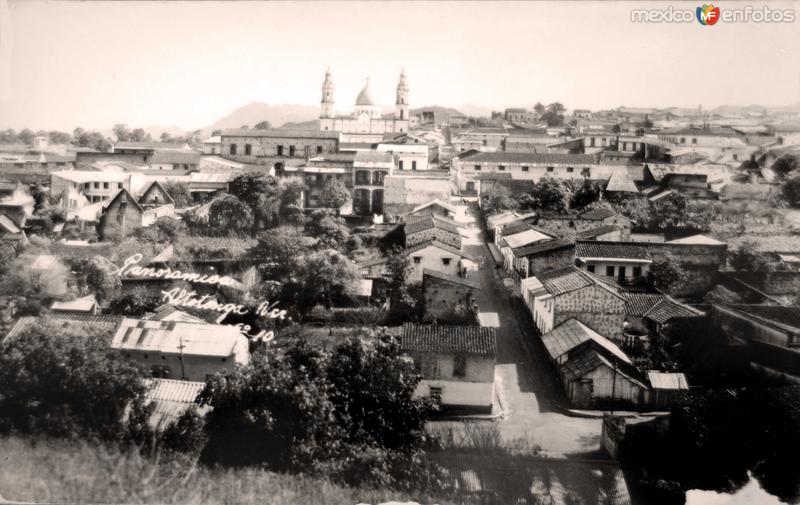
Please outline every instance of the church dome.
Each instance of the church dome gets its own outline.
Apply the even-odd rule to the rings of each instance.
[[[369,86],[369,78],[364,87],[361,91],[357,97],[355,105],[358,106],[374,106],[375,104],[371,96]]]

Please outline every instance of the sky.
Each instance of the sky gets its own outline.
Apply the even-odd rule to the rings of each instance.
[[[330,66],[336,88],[337,109],[348,110],[369,74],[375,101],[391,106],[399,72],[405,68],[412,106],[475,104],[495,109],[561,101],[568,109],[628,106],[679,106],[711,108],[723,104],[786,105],[800,100],[800,23],[732,23],[703,26],[699,23],[632,23],[631,8],[677,8],[694,10],[698,2],[441,2],[221,2],[163,1],[93,2],[26,0],[0,0],[0,128],[71,129],[76,126],[104,129],[121,122],[132,127],[158,125],[192,129],[204,127],[248,102],[319,105],[323,73]],[[752,2],[752,6],[797,10],[798,3]],[[739,8],[749,3],[720,1],[720,8]]]

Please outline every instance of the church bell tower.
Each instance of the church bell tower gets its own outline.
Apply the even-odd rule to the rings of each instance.
[[[396,104],[395,121],[399,120],[409,122],[409,111],[408,98],[409,88],[406,81],[404,70],[401,72],[396,91]]]
[[[331,75],[329,68],[325,74],[325,78],[322,87],[322,96],[321,103],[320,118],[332,118],[334,115],[334,97],[333,99],[334,87]]]

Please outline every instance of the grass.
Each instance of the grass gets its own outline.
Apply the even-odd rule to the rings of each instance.
[[[33,442],[13,437],[0,439],[0,501],[84,503],[234,504],[275,504],[330,505],[420,500],[402,493],[380,490],[349,488],[335,485],[326,480],[294,475],[274,473],[258,469],[214,470],[199,466],[189,459],[146,458],[134,451],[126,452],[87,444],[58,441]]]

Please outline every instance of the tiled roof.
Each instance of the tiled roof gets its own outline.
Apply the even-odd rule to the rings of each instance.
[[[648,311],[643,316],[644,318],[655,322],[659,324],[663,324],[677,318],[685,318],[702,317],[704,313],[687,305],[681,303],[667,296],[657,303]]]
[[[428,207],[433,206],[438,206],[448,211],[453,214],[456,214],[456,209],[452,205],[437,198],[426,203],[420,205],[414,208],[410,213],[411,214],[422,210]]]
[[[458,227],[445,220],[437,219],[433,216],[429,215],[423,216],[409,216],[406,221],[405,226],[406,235],[412,234],[432,228],[436,227],[454,234],[459,235]]]
[[[616,360],[612,363],[611,359],[604,349],[592,346],[587,344],[580,347],[570,358],[567,362],[560,366],[560,370],[568,383],[581,378],[599,366],[603,365],[616,370],[618,376],[626,378],[640,388],[647,389],[646,385],[637,378],[637,371],[632,365],[629,360],[623,362]]]
[[[597,208],[581,213],[580,216],[581,219],[590,220],[603,220],[614,216],[618,214],[611,209],[603,208]]]
[[[412,323],[404,323],[402,332],[401,343],[403,349],[409,351],[453,353],[457,352],[489,356],[496,356],[496,337],[494,328],[475,326],[438,325],[423,325]]]
[[[515,248],[512,251],[515,257],[524,257],[552,251],[560,249],[570,248],[574,247],[574,242],[567,238],[558,238],[560,239],[542,241],[529,245],[523,247]]]
[[[555,327],[550,331],[542,335],[541,339],[550,356],[553,360],[566,353],[575,347],[592,338],[592,334],[597,335],[594,331],[575,319],[571,318]]]
[[[584,271],[583,271],[573,265],[563,268],[542,273],[536,276],[548,292],[555,296],[567,293],[590,286],[595,285],[599,286],[611,292],[624,299],[619,289]]]
[[[405,252],[408,254],[418,251],[430,246],[436,247],[461,257],[469,259],[474,259],[474,257],[436,239],[431,239],[412,246],[407,248]]]
[[[356,153],[354,160],[354,164],[365,163],[393,163],[393,158],[392,154],[387,152],[365,151],[360,151]]]
[[[23,317],[18,320],[7,334],[5,339],[17,338],[33,328],[38,324],[46,328],[55,337],[77,336],[91,338],[96,337],[105,339],[110,342],[123,319],[122,316],[76,314],[72,313],[51,313],[37,317]]]
[[[625,311],[627,316],[637,317],[641,317],[655,305],[665,297],[661,294],[639,293],[626,293],[626,300]]]
[[[287,138],[320,138],[339,139],[339,133],[330,131],[310,130],[286,130],[274,129],[270,130],[248,129],[231,129],[222,131],[221,137],[229,137],[233,136],[240,137],[264,137]]]
[[[523,153],[501,152],[479,152],[459,159],[464,162],[475,163],[487,162],[486,163],[511,163],[552,164],[575,165],[598,164],[598,159],[595,155],[577,154],[547,153]]]
[[[624,229],[622,226],[616,225],[610,224],[612,225],[605,225],[594,228],[592,228],[577,232],[574,234],[576,238],[581,239],[590,239],[609,233],[610,233]]]
[[[575,243],[576,249],[575,254],[576,258],[607,258],[620,259],[641,260],[650,261],[650,256],[646,247],[632,243],[612,242],[590,241],[579,241]]]
[[[730,306],[735,310],[757,318],[774,322],[779,324],[796,328],[800,328],[800,307],[796,306],[762,305],[750,305],[742,304]]]
[[[757,251],[762,252],[793,253],[800,253],[800,235],[764,235],[760,236],[740,236],[735,238],[730,241],[730,245],[735,248],[743,242],[749,240],[754,240]]]
[[[164,379],[145,379],[144,382],[147,387],[145,395],[145,401],[149,414],[148,422],[152,428],[161,431],[179,418],[186,410],[194,405],[197,398],[205,386],[204,382]],[[197,411],[199,415],[205,414],[210,408],[206,406],[198,406]]]
[[[529,221],[534,221],[531,217],[530,219],[522,219],[503,225],[500,230],[500,234],[504,236],[508,236],[523,232],[524,231],[533,229],[533,226],[529,225]]]
[[[612,174],[606,186],[606,192],[614,192],[637,193],[639,192],[633,180],[626,170],[615,170]]]
[[[438,271],[425,268],[423,271],[423,283],[426,276],[433,277],[445,281],[470,287],[474,289],[480,289],[480,284],[475,281],[461,277],[454,276],[448,275]]]

